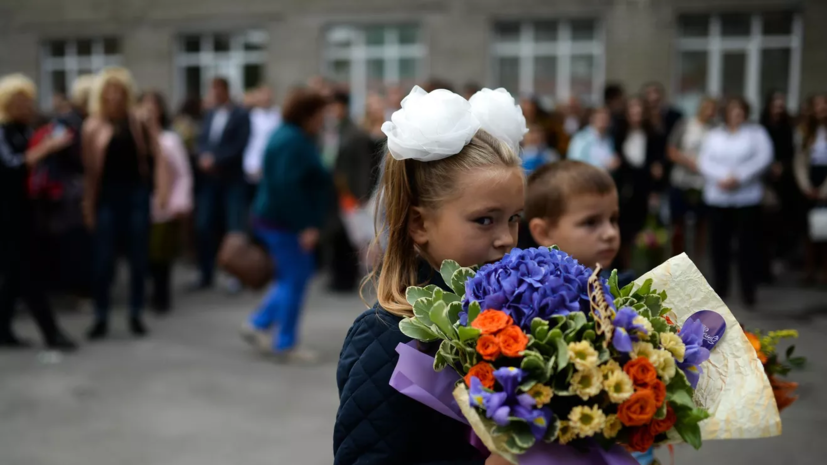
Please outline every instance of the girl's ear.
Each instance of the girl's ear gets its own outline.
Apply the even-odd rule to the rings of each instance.
[[[534,242],[540,246],[547,247],[554,245],[552,230],[546,220],[542,218],[534,218],[529,221],[529,230],[534,241]]]
[[[408,233],[416,245],[422,247],[428,243],[428,236],[425,218],[425,213],[421,207],[411,207],[408,223]]]

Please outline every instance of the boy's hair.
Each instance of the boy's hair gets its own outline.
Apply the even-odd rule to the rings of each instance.
[[[612,178],[605,170],[580,161],[564,160],[542,166],[532,173],[528,180],[525,210],[525,217],[526,221],[536,218],[542,218],[550,221],[553,225],[566,213],[568,205],[573,197],[587,195],[607,195],[617,190]]]
[[[455,194],[454,190],[464,174],[476,169],[486,167],[519,168],[521,160],[507,145],[483,130],[479,130],[469,143],[457,154],[437,161],[423,162],[409,159],[397,160],[386,151],[383,170],[379,186],[379,201],[376,208],[376,218],[381,219],[381,223],[377,224],[376,245],[381,237],[387,239],[380,265],[376,267],[363,284],[363,289],[369,281],[373,282],[379,303],[386,311],[399,316],[412,316],[412,308],[406,299],[407,286],[422,284],[418,273],[420,254],[409,232],[409,225],[412,207],[438,208],[441,203]]]

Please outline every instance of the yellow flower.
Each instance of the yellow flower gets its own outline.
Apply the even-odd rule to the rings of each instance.
[[[557,439],[560,444],[566,444],[576,438],[577,432],[573,429],[571,424],[567,421],[560,421],[560,424]]]
[[[538,408],[544,405],[549,403],[553,396],[553,390],[547,386],[537,383],[530,389],[527,392],[535,401]]]
[[[611,401],[614,403],[621,403],[628,399],[634,392],[634,385],[630,377],[624,371],[615,371],[610,375],[608,379],[604,381],[604,388],[607,392]]]
[[[590,437],[602,430],[605,424],[606,416],[595,404],[591,407],[583,406],[574,407],[571,411],[568,418],[572,429],[575,430],[579,437]]]
[[[622,371],[622,369],[618,362],[614,360],[610,360],[604,364],[599,367],[602,373],[604,381],[608,379],[611,374],[618,371]]]
[[[580,397],[585,400],[600,393],[602,389],[602,376],[599,370],[595,368],[591,369],[591,370],[579,371],[574,374],[571,380],[573,391]]]
[[[619,418],[615,414],[611,414],[606,417],[605,424],[603,430],[603,435],[608,439],[614,438],[618,434],[622,427],[622,424]]]
[[[644,357],[652,361],[652,357],[654,354],[654,348],[652,344],[648,342],[637,342],[633,344],[633,349],[631,353],[631,358],[633,360],[639,357]]]
[[[654,350],[654,355],[650,359],[658,374],[662,379],[664,383],[668,383],[676,375],[676,363],[672,353],[666,350],[660,350]]]
[[[653,328],[649,320],[639,315],[633,319],[633,324],[642,326],[648,335],[652,334]]]
[[[660,334],[660,341],[662,347],[672,353],[676,360],[680,362],[684,361],[685,351],[685,345],[680,337],[676,334],[669,332]]]
[[[573,363],[578,371],[589,370],[598,366],[598,353],[592,346],[590,342],[585,340],[578,342],[573,342],[568,344],[568,356],[571,363]]]

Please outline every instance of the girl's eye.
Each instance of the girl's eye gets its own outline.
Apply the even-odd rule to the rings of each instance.
[[[521,219],[521,214],[516,214],[509,218],[509,222],[519,222]]]
[[[493,224],[493,218],[491,217],[481,217],[474,220],[473,221],[483,226],[487,226]]]

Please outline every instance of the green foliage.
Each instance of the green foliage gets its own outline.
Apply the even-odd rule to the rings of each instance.
[[[460,269],[460,265],[456,261],[452,260],[446,260],[441,263],[440,273],[442,278],[446,284],[450,285],[452,281],[453,276],[456,271]]]
[[[459,268],[453,275],[450,281],[447,282],[458,296],[465,296],[465,284],[467,280],[475,276],[476,272],[469,268]]]
[[[477,317],[481,312],[481,305],[476,301],[474,301],[469,304],[468,317],[468,324],[470,325]]]
[[[399,327],[401,332],[410,338],[424,342],[430,342],[438,340],[439,336],[429,328],[423,325],[413,318],[405,318],[400,321]]]

